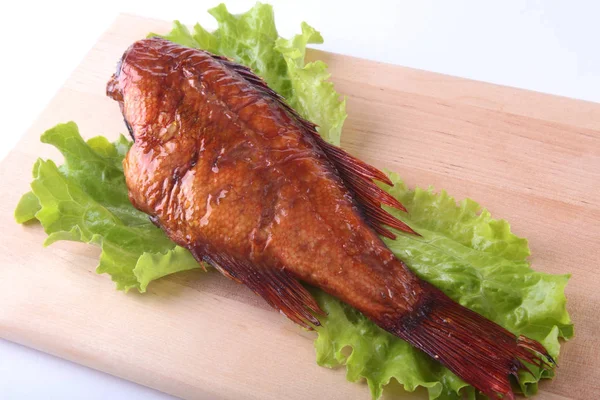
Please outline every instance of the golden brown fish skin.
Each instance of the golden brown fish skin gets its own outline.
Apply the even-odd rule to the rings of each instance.
[[[365,221],[351,195],[319,146],[285,110],[209,54],[177,46],[165,41],[146,40],[135,43],[124,56],[119,74],[113,81],[112,95],[122,99],[123,113],[135,136],[135,142],[123,164],[132,204],[154,217],[172,239],[180,245],[204,253],[216,252],[229,254],[262,268],[284,269],[300,280],[321,288],[373,317],[385,314],[400,315],[417,303],[421,290],[418,281],[382,242]]]
[[[395,204],[389,197],[385,202],[372,186],[361,186],[361,178],[382,176],[380,172],[324,142],[311,132],[313,125],[301,119],[256,77],[244,68],[207,52],[185,48],[157,38],[137,41],[125,53],[116,73],[107,85],[107,94],[119,102],[127,125],[135,141],[124,161],[124,170],[132,204],[149,215],[176,243],[189,249],[198,260],[208,261],[228,276],[244,283],[298,324],[317,323],[318,305],[296,279],[320,288],[356,308],[380,326],[422,350],[490,397],[514,398],[508,377],[525,368],[520,359],[541,366],[549,366],[537,353],[552,361],[539,343],[523,337],[517,337],[494,323],[454,302],[435,287],[416,278],[384,244],[374,230],[386,235],[373,219],[394,227],[393,217],[380,214],[379,203]]]

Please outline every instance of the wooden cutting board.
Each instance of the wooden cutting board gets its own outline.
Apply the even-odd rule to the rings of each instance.
[[[105,84],[126,46],[150,31],[166,32],[170,23],[122,15],[99,41],[0,167],[1,206],[0,259],[0,337],[10,340],[185,398],[226,399],[369,399],[367,385],[346,383],[343,370],[329,370],[316,366],[311,333],[300,330],[247,290],[214,273],[195,271],[179,274],[151,285],[147,295],[117,293],[108,276],[94,274],[98,249],[78,243],[58,243],[43,249],[44,232],[38,225],[18,226],[11,216],[21,194],[28,190],[32,166],[37,156],[61,159],[57,152],[39,142],[40,133],[57,123],[75,119],[86,138],[100,134],[113,138],[125,130],[117,105],[105,96]],[[509,219],[515,232],[530,239],[533,267],[545,272],[574,274],[567,288],[568,308],[576,325],[576,338],[563,346],[556,380],[542,383],[539,399],[591,399],[600,394],[600,104],[556,97],[312,50],[310,57],[328,62],[338,91],[347,97],[349,117],[343,134],[343,147],[368,162],[399,172],[409,184],[444,188],[459,199],[471,197],[486,205],[496,217]],[[398,398],[426,398],[423,392]],[[402,392],[396,386],[386,397]]]

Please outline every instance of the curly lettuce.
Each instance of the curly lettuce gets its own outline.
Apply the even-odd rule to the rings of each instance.
[[[546,274],[532,270],[526,260],[530,253],[527,240],[514,235],[506,221],[493,219],[489,213],[473,200],[466,199],[459,204],[444,191],[437,193],[431,188],[409,190],[396,173],[389,176],[395,185],[388,191],[404,204],[409,213],[386,209],[423,235],[419,237],[398,232],[395,240],[384,238],[387,246],[421,278],[435,285],[460,304],[481,314],[517,335],[521,334],[537,340],[556,358],[560,348],[559,338],[567,339],[573,336],[573,327],[566,309],[565,289],[569,276]],[[385,385],[394,377],[409,392],[420,386],[427,388],[430,399],[460,399],[462,394],[474,399],[475,391],[451,372],[405,342],[384,331],[355,310],[323,292],[316,292],[319,303],[328,314],[319,328],[316,343],[318,364],[329,367],[346,364],[348,380],[355,381],[364,378],[368,382],[373,398],[379,398]],[[527,395],[536,394],[539,379],[552,377],[553,372],[530,366],[533,375],[521,371],[519,378],[520,391]],[[349,356],[343,351],[347,346],[353,349]]]
[[[389,175],[396,185],[388,191],[408,208],[408,214],[388,209],[424,236],[418,237],[399,233],[396,240],[385,239],[387,246],[421,278],[434,284],[455,300],[505,327],[516,334],[524,334],[541,342],[554,358],[559,354],[559,338],[572,338],[573,327],[566,309],[564,290],[569,276],[545,274],[533,271],[526,260],[529,253],[527,241],[514,235],[506,221],[494,219],[474,201],[468,199],[458,203],[444,191],[438,193],[430,188],[409,190],[395,173]],[[15,211],[17,223],[39,220],[48,235],[46,246],[58,240],[79,241],[101,246],[101,253],[97,272],[109,274],[119,289],[145,291],[150,282],[175,272],[200,267],[189,252],[173,243],[129,202],[121,162],[131,144],[124,136],[112,143],[100,136],[84,141],[74,123],[59,124],[43,134],[41,140],[56,147],[64,155],[65,163],[59,167],[53,161],[39,159],[33,167],[32,190],[23,196]],[[200,48],[225,56],[250,67],[306,118],[318,124],[320,134],[331,143],[339,145],[342,127],[346,117],[345,103],[328,80],[327,66],[321,61],[305,64],[306,45],[322,42],[322,36],[314,29],[303,22],[301,33],[288,40],[278,37],[271,6],[258,3],[255,7],[242,15],[232,15],[223,4],[208,11],[218,20],[218,30],[209,32],[197,24],[192,31],[176,21],[172,30],[163,37],[189,47]],[[366,380],[375,399],[379,398],[389,381],[395,378],[408,392],[420,387],[426,388],[430,399],[476,398],[475,390],[438,363],[400,339],[382,330],[356,310],[319,290],[313,289],[315,298],[328,315],[322,319],[315,345],[318,364],[327,367],[346,366],[348,381]],[[535,393],[539,379],[551,377],[551,372],[531,366],[533,374],[521,373],[520,390],[527,395]]]
[[[304,117],[317,124],[319,133],[332,144],[339,145],[342,127],[347,115],[345,109],[345,100],[341,100],[329,79],[330,75],[327,71],[327,65],[321,61],[305,63],[306,45],[311,44],[319,44],[324,41],[319,32],[304,22],[301,26],[301,33],[288,40],[279,37],[275,25],[273,10],[270,5],[258,3],[247,12],[239,15],[230,14],[223,3],[208,11],[217,21],[218,27],[212,34],[197,23],[191,31],[178,21],[174,21],[172,30],[164,36],[152,33],[148,36],[159,36],[188,47],[203,49],[219,55],[228,57],[239,63],[247,66],[264,79],[269,86],[284,97],[290,105]]]
[[[101,135],[84,142],[75,123],[69,122],[50,129],[41,136],[41,141],[55,146],[64,156],[65,162],[59,167],[51,160],[38,159],[33,168],[32,191],[25,194],[17,206],[15,217],[20,224],[33,219],[39,220],[48,236],[43,245],[49,245],[59,240],[79,241],[101,246],[101,253],[97,272],[109,274],[119,290],[137,289],[144,293],[149,282],[172,273],[198,267],[198,263],[187,250],[178,247],[167,238],[164,233],[149,221],[147,215],[134,208],[129,201],[121,162],[131,144],[122,134],[113,144]]]

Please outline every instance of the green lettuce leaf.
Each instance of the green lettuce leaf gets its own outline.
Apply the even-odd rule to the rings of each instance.
[[[313,43],[323,43],[320,33],[305,23],[301,23],[302,33],[289,40],[279,38],[276,42],[275,49],[283,55],[287,65],[292,87],[292,96],[288,99],[289,104],[303,116],[318,125],[318,131],[327,141],[335,145],[340,145],[342,127],[347,115],[345,109],[345,100],[339,101],[340,97],[329,80],[330,75],[327,71],[327,65],[321,61],[317,61],[305,64],[306,45]]]
[[[15,210],[15,219],[17,223],[22,224],[31,221],[36,220],[35,215],[39,210],[40,208],[39,200],[38,199],[33,192],[28,192],[22,196]]]
[[[149,281],[172,273],[198,267],[198,263],[187,250],[178,247],[167,238],[162,231],[153,225],[145,214],[135,209],[129,201],[121,162],[131,144],[122,136],[113,144],[103,137],[96,137],[84,142],[74,122],[60,124],[44,133],[41,138],[42,142],[55,146],[64,155],[65,163],[58,168],[53,161],[40,159],[34,164],[32,191],[23,196],[15,212],[16,220],[22,223],[35,217],[39,221],[48,235],[45,246],[61,239],[96,244],[102,248],[97,273],[109,273],[121,291],[135,288],[144,292]]]
[[[391,175],[396,185],[389,191],[408,208],[409,214],[388,210],[422,234],[422,238],[398,233],[397,240],[386,240],[386,244],[421,278],[434,284],[458,302],[484,315],[517,334],[524,334],[540,341],[554,357],[559,354],[559,338],[570,338],[574,331],[565,307],[564,287],[569,277],[548,275],[531,270],[526,260],[529,253],[527,241],[512,234],[507,221],[495,220],[475,202],[467,199],[459,204],[445,192],[436,193],[431,189],[408,190],[396,174]],[[173,243],[129,202],[121,162],[131,144],[122,136],[114,144],[99,136],[84,142],[73,122],[56,126],[42,135],[42,141],[58,148],[65,157],[65,163],[59,167],[50,160],[37,160],[30,192],[25,194],[15,209],[15,219],[20,223],[38,219],[48,234],[46,245],[58,240],[72,240],[95,244],[102,248],[98,272],[109,274],[121,290],[135,289],[144,292],[149,283],[171,273],[200,267],[189,252]],[[223,4],[209,11],[218,21],[218,29],[211,33],[197,24],[192,32],[178,21],[164,37],[186,46],[203,49],[225,56],[250,67],[307,119],[319,124],[319,133],[331,143],[339,144],[342,126],[346,117],[345,104],[328,80],[327,66],[320,61],[304,64],[307,44],[323,42],[320,34],[306,24],[302,24],[302,33],[288,40],[278,37],[271,6],[258,3],[249,12],[232,16]],[[430,399],[476,398],[475,390],[438,363],[398,338],[380,329],[357,311],[321,291],[313,289],[313,294],[328,316],[322,319],[315,345],[318,365],[329,367],[346,366],[348,381],[366,379],[375,399],[381,396],[383,387],[394,378],[410,392],[421,386],[427,389]],[[550,376],[550,372],[531,367],[533,375],[521,374],[521,391],[527,394],[535,393],[538,379]]]
[[[196,23],[192,32],[178,21],[174,22],[172,30],[163,36],[152,32],[149,36],[160,36],[179,44],[190,47],[203,49],[219,55],[225,56],[249,67],[266,81],[270,88],[282,95],[293,108],[303,116],[319,126],[319,133],[331,143],[339,145],[342,126],[347,115],[345,111],[345,100],[341,100],[332,83],[328,81],[330,75],[327,71],[327,65],[320,61],[305,64],[306,45],[323,43],[320,33],[305,23],[301,24],[302,33],[288,40],[279,37],[275,25],[273,10],[270,5],[258,3],[246,13],[237,15],[230,14],[223,3],[208,12],[218,21],[218,29],[211,33]]]

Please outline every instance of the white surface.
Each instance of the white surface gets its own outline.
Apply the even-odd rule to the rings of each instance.
[[[301,1],[272,1],[281,36],[289,36],[297,32],[301,21],[306,21],[322,32],[325,42],[321,49],[438,72],[571,97],[600,102],[600,54],[598,50],[600,1],[507,1],[497,2],[465,1],[442,2],[422,1],[335,1],[305,0]],[[11,2],[10,8],[2,4],[0,14],[4,34],[0,67],[3,89],[0,98],[3,129],[0,135],[0,159],[5,156],[119,12],[127,12],[166,20],[178,19],[189,24],[199,21],[206,27],[215,28],[214,20],[205,11],[219,1],[164,2],[103,0],[98,2]],[[0,398],[5,399],[170,399],[166,395],[0,339]],[[232,12],[242,12],[253,5],[254,1],[231,1],[226,2]]]
[[[175,398],[163,393],[107,374],[90,369],[68,361],[10,342],[0,339],[0,398],[5,400],[14,399],[79,399],[92,400],[125,399],[163,400]]]

